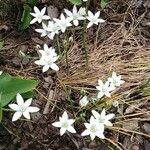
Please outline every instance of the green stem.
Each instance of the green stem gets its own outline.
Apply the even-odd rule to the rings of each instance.
[[[61,55],[60,44],[59,40],[59,36],[57,35],[56,34],[56,39],[57,47],[59,54],[60,55]]]

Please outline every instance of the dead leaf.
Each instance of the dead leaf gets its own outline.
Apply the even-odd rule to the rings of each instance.
[[[57,8],[51,5],[47,7],[48,17],[49,15],[51,19],[56,18],[58,17],[59,13]]]
[[[146,133],[150,135],[150,124],[146,122],[145,122],[143,126],[144,129]]]
[[[133,120],[129,121],[124,121],[123,124],[123,128],[129,130],[134,130],[138,129],[138,120]]]

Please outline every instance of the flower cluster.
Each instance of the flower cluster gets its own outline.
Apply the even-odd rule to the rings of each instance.
[[[52,20],[49,16],[45,15],[46,9],[47,8],[43,8],[41,11],[36,7],[34,7],[34,9],[35,13],[31,13],[31,15],[35,18],[31,21],[31,25],[32,24],[36,22],[40,23],[42,22],[42,29],[37,29],[34,31],[41,33],[41,35],[42,37],[47,35],[52,41],[55,35],[60,33],[60,30],[63,34],[66,31],[67,27],[71,27],[73,25],[78,26],[80,21],[87,19],[88,21],[88,23],[87,28],[88,28],[95,24],[96,25],[100,24],[98,23],[103,23],[106,21],[104,20],[99,18],[100,16],[100,11],[94,14],[90,11],[89,10],[87,15],[85,8],[82,7],[78,10],[75,4],[72,11],[70,11],[66,9],[64,9],[65,14],[61,14],[59,19],[57,18],[53,18]],[[44,20],[50,20],[46,23],[43,23],[42,21]]]
[[[103,97],[104,96],[111,97],[111,92],[117,88],[118,87],[125,82],[125,81],[121,79],[121,75],[116,76],[118,75],[114,72],[113,72],[111,78],[110,76],[106,82],[104,84],[102,80],[98,80],[98,86],[96,86],[96,88],[98,91],[97,98],[99,99]],[[88,98],[86,97],[88,96],[84,97],[80,100],[79,104],[80,102],[81,107],[82,107],[86,106],[89,102]]]
[[[50,68],[56,71],[60,70],[59,69],[59,68],[55,63],[58,59],[59,57],[55,51],[55,49],[51,47],[49,48],[45,43],[44,46],[44,50],[39,50],[39,52],[41,55],[41,56],[40,60],[35,61],[36,64],[39,65],[43,66],[43,70],[41,71],[45,72]]]
[[[40,11],[35,5],[34,10],[35,11],[34,13],[30,13],[34,18],[30,23],[32,24],[36,22],[41,23],[42,23],[42,28],[40,29],[35,29],[35,31],[41,34],[41,38],[42,37],[46,36],[52,40],[54,39],[55,35],[57,35],[61,32],[64,33],[68,27],[75,26],[77,26],[81,23],[79,22],[87,19],[88,21],[87,29],[88,28],[95,24],[95,25],[99,25],[97,24],[105,22],[104,20],[99,18],[100,14],[100,11],[94,14],[90,11],[89,10],[87,14],[86,11],[86,9],[82,7],[78,10],[76,6],[77,5],[74,5],[72,11],[70,11],[66,9],[64,9],[64,13],[61,14],[59,19],[57,18],[50,18],[49,16],[45,15],[46,11],[46,7],[45,7]],[[58,71],[59,70],[57,64],[56,66],[54,62],[58,59],[58,56],[54,56],[50,54],[51,55],[42,55],[41,59],[40,60],[35,62],[37,65],[41,65],[45,67],[43,67],[43,72],[45,72],[50,68],[56,71]],[[86,1],[88,0],[84,0]]]
[[[114,114],[110,114],[106,115],[106,112],[104,108],[101,113],[100,115],[97,111],[93,110],[92,109],[92,114],[93,114],[90,118],[90,122],[88,123],[84,123],[84,124],[86,128],[86,130],[80,135],[85,136],[90,135],[91,138],[93,141],[96,136],[102,139],[104,139],[105,138],[104,133],[105,126],[112,126],[112,122],[111,124],[110,119],[111,119],[115,116]],[[63,117],[60,117],[58,122],[54,122],[52,125],[56,127],[60,128],[60,133],[61,137],[66,131],[73,133],[76,133],[76,131],[73,126],[73,123],[76,121],[73,119],[69,119],[68,116],[67,112],[65,111],[62,116]]]

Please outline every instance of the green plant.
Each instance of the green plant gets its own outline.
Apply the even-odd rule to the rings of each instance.
[[[30,13],[32,9],[38,2],[38,0],[26,0],[26,1],[23,7],[24,8],[21,20],[20,28],[21,30],[25,30],[25,29],[29,28],[31,20],[32,20],[32,17]]]
[[[100,4],[102,9],[104,9],[108,4],[109,0],[100,0]]]
[[[16,77],[13,77],[7,74],[2,74],[0,77],[0,122],[2,119],[2,113],[3,107],[4,107],[9,103],[11,102],[13,98],[18,94],[16,93],[24,93],[27,98],[30,94],[31,96],[31,91],[33,91],[38,84],[38,81],[34,80],[24,79]]]
[[[69,0],[72,4],[77,5],[83,4],[82,3],[82,1],[80,0]]]

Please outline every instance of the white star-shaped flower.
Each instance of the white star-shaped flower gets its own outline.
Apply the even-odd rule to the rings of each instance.
[[[76,5],[74,5],[72,12],[66,9],[64,10],[68,17],[68,19],[69,19],[74,22],[72,23],[76,26],[80,25],[79,24],[79,20],[83,20],[86,18],[82,16],[81,13],[78,13],[82,10],[78,11]]]
[[[59,69],[59,67],[54,63],[58,60],[59,56],[53,56],[47,55],[46,57],[46,55],[42,57],[40,58],[42,59],[35,61],[35,64],[43,66],[42,72],[43,71],[44,72],[48,71],[49,68],[54,69],[52,70],[58,71]]]
[[[79,101],[80,106],[82,107],[86,106],[89,102],[88,98],[89,97],[85,96]]]
[[[114,88],[110,87],[110,84],[108,80],[106,83],[104,83],[100,80],[98,80],[98,82],[99,86],[96,86],[97,90],[99,90],[99,92],[97,97],[100,98],[104,96],[105,94],[107,97],[111,97],[111,93],[110,93],[113,89]]]
[[[3,71],[0,71],[0,75],[2,75]]]
[[[106,138],[104,136],[104,125],[99,123],[96,119],[95,120],[93,116],[91,116],[90,119],[90,123],[84,123],[84,124],[87,129],[83,132],[82,133],[81,135],[84,136],[90,135],[90,136],[93,141],[96,136],[102,139]]]
[[[41,52],[42,57],[48,56],[52,57],[56,57],[57,55],[57,53],[56,53],[54,48],[52,47],[49,48],[47,44],[44,44],[44,48],[43,46],[44,50],[39,50],[40,54]]]
[[[50,32],[48,35],[48,36],[52,41],[54,38],[55,34],[58,34],[60,29],[60,28],[57,24],[57,23],[52,22],[54,21],[49,21],[48,24],[48,29]]]
[[[9,107],[15,111],[16,111],[13,116],[12,121],[16,121],[17,120],[23,115],[26,119],[30,119],[30,113],[37,112],[40,110],[39,108],[30,106],[32,102],[32,98],[29,99],[24,102],[24,101],[21,95],[18,93],[16,97],[17,103],[18,104],[9,104]]]
[[[42,23],[42,29],[35,29],[36,32],[41,33],[41,37],[43,37],[50,34],[50,32],[48,26],[46,24]]]
[[[110,86],[113,86],[111,87],[115,89],[115,87],[118,87],[126,81],[122,80],[121,79],[121,75],[116,76],[118,75],[114,72],[112,73],[112,77],[108,78],[109,83],[110,81]]]
[[[97,111],[93,110],[92,109],[92,113],[95,118],[98,122],[107,126],[112,126],[112,124],[109,120],[113,118],[113,117],[116,115],[112,113],[107,115],[106,116],[106,112],[104,108],[101,113],[100,115]]]
[[[35,5],[34,8],[35,13],[29,13],[34,17],[35,17],[30,23],[30,24],[34,24],[36,22],[41,23],[43,19],[44,20],[48,20],[51,18],[49,16],[45,15],[46,9],[46,7],[45,7],[40,11]]]
[[[70,18],[65,18],[64,14],[61,14],[60,19],[55,18],[53,19],[56,23],[57,25],[63,33],[66,31],[67,27],[68,27],[72,26],[71,22],[70,24],[71,20]]]
[[[83,2],[87,2],[89,0],[83,0]]]
[[[99,23],[103,23],[106,21],[104,20],[99,18],[100,14],[100,11],[99,11],[95,14],[94,14],[90,11],[88,11],[88,16],[86,18],[89,20],[89,24],[88,22],[87,28],[90,28],[93,24],[98,25]]]
[[[60,133],[61,137],[66,131],[68,131],[72,133],[76,133],[76,132],[73,126],[72,126],[75,121],[74,119],[69,119],[68,116],[67,112],[65,110],[62,116],[63,117],[59,117],[59,121],[58,122],[54,122],[52,125],[56,127],[60,128]]]

